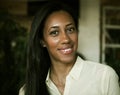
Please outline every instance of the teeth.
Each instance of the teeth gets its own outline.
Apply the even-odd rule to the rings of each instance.
[[[70,53],[72,50],[71,48],[67,48],[69,49],[62,50],[64,54]]]
[[[67,52],[71,50],[70,47],[69,49],[65,49],[65,52]]]

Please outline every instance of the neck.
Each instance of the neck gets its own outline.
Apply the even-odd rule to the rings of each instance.
[[[70,71],[73,65],[69,66],[51,66],[51,76],[53,76],[57,77],[57,78],[59,81],[62,77],[62,79],[65,78],[66,78],[66,77]]]
[[[61,94],[63,95],[64,89],[65,87],[66,77],[69,73],[73,66],[76,60],[76,57],[75,60],[71,61],[73,62],[67,63],[54,62],[53,61],[51,65],[50,78],[52,81],[56,86]]]
[[[72,61],[67,63],[65,61],[64,63],[61,61],[52,60],[51,69],[51,74],[53,74],[59,78],[60,77],[64,77],[65,76],[66,77],[72,68],[75,63],[75,62],[77,58],[77,57],[76,55]]]
[[[73,66],[73,64],[69,65],[71,66],[63,66],[65,65],[54,67],[55,66],[51,66],[51,68],[50,77],[52,81],[56,86],[61,94],[62,95],[63,95],[65,86],[66,78],[66,77],[70,71]]]
[[[51,74],[59,78],[66,78],[66,77],[72,68],[76,60],[76,58],[73,62],[69,63],[64,63],[56,62],[52,62],[51,69]]]

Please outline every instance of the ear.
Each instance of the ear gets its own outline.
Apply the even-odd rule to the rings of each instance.
[[[44,41],[42,40],[40,40],[40,42],[41,46],[46,47],[46,45]]]

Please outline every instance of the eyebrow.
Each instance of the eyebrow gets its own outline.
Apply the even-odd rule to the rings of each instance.
[[[65,26],[75,25],[73,23],[70,23]]]
[[[59,28],[59,26],[53,26],[50,28]]]
[[[59,28],[59,26],[55,25],[55,26],[50,27],[52,28]],[[68,23],[66,26],[66,27],[74,24],[72,23]]]

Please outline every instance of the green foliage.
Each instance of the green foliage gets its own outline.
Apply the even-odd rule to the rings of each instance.
[[[11,18],[12,16],[10,15],[6,12],[1,12],[0,10],[0,86],[0,95],[18,95],[19,88],[21,87],[24,82],[25,73],[26,59],[26,48],[27,36],[27,32],[25,28],[23,27],[22,27]]]

